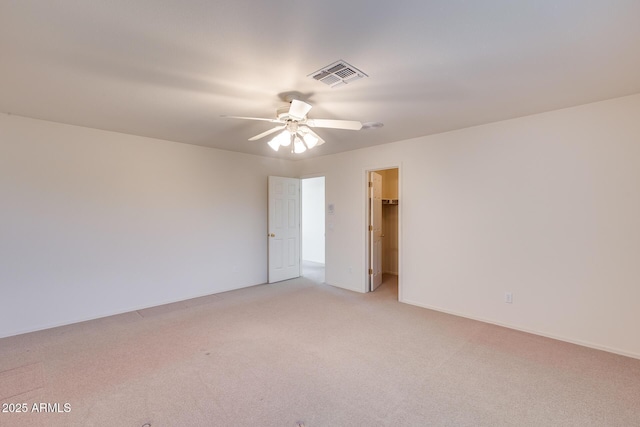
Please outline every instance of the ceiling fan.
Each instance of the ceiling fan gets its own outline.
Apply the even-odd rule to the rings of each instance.
[[[267,143],[274,151],[278,151],[281,146],[286,147],[291,146],[291,152],[298,154],[306,151],[326,142],[310,128],[328,128],[350,130],[358,130],[362,129],[362,123],[358,121],[325,119],[307,119],[307,115],[313,106],[302,101],[294,99],[289,106],[278,109],[275,119],[235,116],[230,116],[226,115],[221,117],[240,119],[266,121],[273,123],[278,123],[275,127],[250,138],[249,141],[254,141],[265,137],[274,133],[280,132]]]

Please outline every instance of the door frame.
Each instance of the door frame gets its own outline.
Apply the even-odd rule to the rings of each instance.
[[[403,302],[403,264],[402,260],[403,250],[403,230],[402,226],[403,210],[403,189],[402,162],[393,164],[385,164],[377,166],[371,166],[364,168],[362,173],[363,179],[362,185],[363,203],[363,217],[365,221],[362,228],[363,232],[364,244],[363,258],[365,269],[365,275],[363,287],[366,293],[371,293],[369,283],[370,277],[368,272],[371,267],[369,253],[369,238],[370,234],[368,229],[369,221],[369,189],[368,185],[370,172],[391,169],[398,169],[398,197],[399,201],[398,206],[398,300]]]

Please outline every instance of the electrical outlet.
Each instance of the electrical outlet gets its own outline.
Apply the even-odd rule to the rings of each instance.
[[[506,294],[505,292],[505,303],[512,304],[513,302],[513,296],[511,292],[507,292]]]

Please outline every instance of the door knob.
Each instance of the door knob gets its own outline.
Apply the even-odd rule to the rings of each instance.
[[[275,237],[275,235],[276,234],[272,233],[268,235],[271,237]]]

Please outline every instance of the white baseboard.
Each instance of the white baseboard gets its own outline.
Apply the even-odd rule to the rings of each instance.
[[[640,359],[640,354],[629,352],[615,348],[600,345],[586,341],[578,340],[553,334],[512,325],[488,319],[472,316],[434,306],[432,306],[404,299],[399,299],[400,302],[419,307],[478,321],[503,327],[528,333],[574,344],[624,356],[636,359]]]
[[[360,288],[355,288],[338,285],[324,281],[326,282],[324,284],[337,288],[359,293],[367,293]]]
[[[61,322],[41,325],[31,328],[16,331],[12,331],[7,334],[0,335],[0,339],[54,328],[109,317],[160,306],[189,300],[206,296],[213,295],[254,286],[260,285],[265,283],[259,283],[257,284],[253,284],[224,288],[213,293],[208,293],[200,294],[176,300],[165,301],[139,307],[128,308],[112,312],[98,314],[94,316],[85,317]]]

